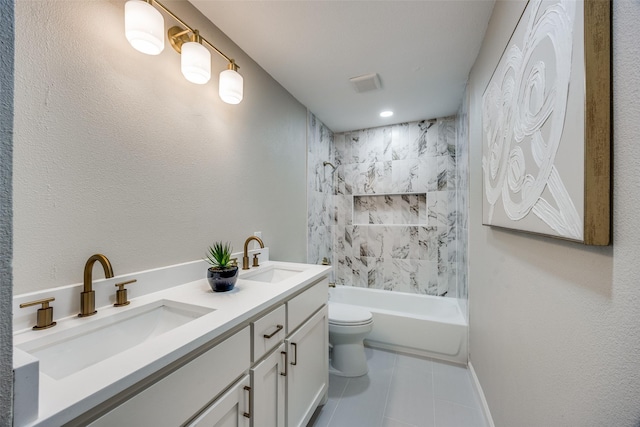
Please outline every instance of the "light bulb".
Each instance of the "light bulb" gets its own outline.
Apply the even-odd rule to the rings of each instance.
[[[147,2],[139,0],[129,0],[125,5],[125,35],[132,47],[143,53],[151,55],[158,55],[164,50],[164,20],[160,12]]]
[[[225,102],[231,104],[237,104],[241,102],[243,98],[243,77],[236,71],[232,69],[228,69],[220,72],[219,85],[219,97]]]
[[[210,80],[211,74],[211,54],[209,50],[201,44],[197,42],[187,42],[182,45],[181,50],[181,70],[185,78],[192,83],[201,84],[205,84]]]

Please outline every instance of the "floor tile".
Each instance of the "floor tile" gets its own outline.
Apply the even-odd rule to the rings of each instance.
[[[484,419],[480,410],[476,408],[472,408],[457,404],[452,402],[436,399],[435,404],[435,427],[485,427],[486,425]]]
[[[426,358],[418,356],[397,353],[399,354],[396,355],[395,366],[407,368],[415,370],[416,372],[420,372],[433,373],[433,363],[431,359]]]
[[[342,395],[347,385],[349,378],[334,375],[330,375],[329,380],[328,395],[330,399],[333,398],[339,399]]]
[[[361,377],[350,379],[339,402],[331,420],[331,427],[347,426],[352,427],[376,427],[381,425],[383,417],[385,404],[391,380],[391,369],[384,369],[380,371],[370,370],[369,374]]]
[[[308,427],[486,427],[479,400],[472,386],[471,378],[466,367],[431,359],[416,357],[379,349],[365,348],[370,373],[365,376],[357,378],[347,378],[330,375],[329,380],[328,403],[320,409]]]
[[[330,427],[332,418],[338,403],[338,399],[332,399],[330,398],[324,406],[320,408],[320,412],[315,415],[315,419],[312,419],[310,426],[317,427]]]
[[[315,420],[312,425],[315,427],[330,427],[330,423],[339,401],[343,394],[349,380],[349,378],[332,375],[329,375],[328,400],[326,404],[321,408],[319,414],[317,414]]]
[[[434,393],[435,398],[452,402],[465,406],[475,408],[479,408],[479,404],[475,394],[469,373],[465,367],[447,363],[434,361],[433,367]]]
[[[385,416],[411,425],[430,427],[434,427],[434,401],[433,378],[431,372],[422,372],[400,366],[396,366],[391,383],[385,411]]]
[[[370,371],[390,370],[393,369],[397,355],[395,352],[380,349],[376,349],[365,347],[365,354],[367,359],[367,363]]]
[[[404,423],[387,417],[385,417],[382,424],[382,427],[418,427],[413,425]]]

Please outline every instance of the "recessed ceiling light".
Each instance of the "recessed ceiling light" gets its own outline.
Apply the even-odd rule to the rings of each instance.
[[[380,113],[380,117],[386,118],[389,117],[393,116],[393,111],[388,110]]]

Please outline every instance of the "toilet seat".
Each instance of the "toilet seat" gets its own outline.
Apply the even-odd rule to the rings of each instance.
[[[340,326],[358,326],[370,324],[373,320],[373,316],[368,310],[351,305],[331,302],[328,305],[329,317],[328,324]]]

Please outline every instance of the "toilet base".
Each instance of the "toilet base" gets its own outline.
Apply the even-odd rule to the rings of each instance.
[[[342,344],[333,345],[331,362],[329,369],[330,374],[345,377],[357,377],[366,375],[368,372],[368,367],[363,342],[362,341],[354,343]]]

